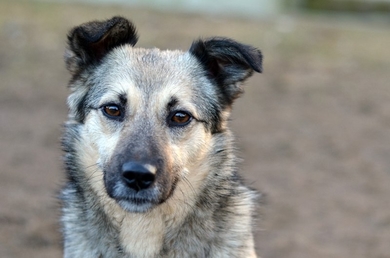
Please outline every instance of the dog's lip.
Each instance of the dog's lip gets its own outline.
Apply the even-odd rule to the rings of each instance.
[[[115,198],[118,201],[123,201],[130,202],[136,204],[140,204],[159,203],[158,201],[151,198],[132,197],[131,197],[119,197]]]
[[[137,192],[131,191],[127,188],[121,183],[117,182],[114,187],[106,187],[107,194],[118,203],[127,203],[136,206],[141,206],[145,205],[156,206],[166,202],[172,196],[175,191],[179,178],[175,177],[169,191],[165,192],[165,194],[161,193],[156,185],[153,187]]]
[[[165,202],[172,196],[174,191],[176,187],[176,184],[174,184],[165,198],[160,198],[157,196],[144,196],[142,197],[134,195],[125,195],[115,196],[110,196],[118,202],[125,202],[130,203],[134,205],[143,205],[147,204],[154,205],[159,205]]]
[[[123,198],[121,199],[116,199],[116,201],[125,211],[133,213],[141,213],[146,212],[158,205],[159,204],[148,199],[142,198],[135,198],[137,199],[131,198]]]
[[[137,204],[141,204],[139,205],[146,204],[155,204],[159,203],[159,200],[158,195],[145,193],[131,193],[127,192],[109,191],[109,189],[107,189],[107,194],[113,199],[119,202],[120,201],[131,203],[136,205]]]

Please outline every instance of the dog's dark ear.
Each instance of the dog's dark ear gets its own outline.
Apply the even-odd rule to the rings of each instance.
[[[118,46],[125,44],[135,45],[138,39],[134,25],[127,19],[120,17],[114,17],[105,21],[95,21],[86,23],[72,29],[68,36],[68,47],[65,53],[65,60],[68,70],[73,74],[77,73],[81,69],[93,63],[97,63],[112,49]]]
[[[250,76],[252,75],[253,71],[261,73],[262,71],[262,55],[260,51],[252,46],[241,44],[231,39],[225,38],[212,38],[207,40],[198,40],[193,43],[189,51],[191,53],[196,57],[203,66],[209,78],[219,86],[223,95],[222,101],[229,105],[242,93],[241,83]]]

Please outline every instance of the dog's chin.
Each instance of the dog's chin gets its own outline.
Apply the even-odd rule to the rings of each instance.
[[[132,213],[144,213],[149,211],[159,204],[157,204],[147,200],[127,200],[121,199],[123,200],[116,200],[120,207],[126,211]]]

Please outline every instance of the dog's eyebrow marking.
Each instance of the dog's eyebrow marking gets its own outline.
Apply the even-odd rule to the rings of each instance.
[[[169,112],[172,108],[173,107],[178,104],[179,101],[178,100],[175,96],[172,96],[170,100],[167,105],[167,109]]]
[[[119,99],[122,105],[125,105],[127,102],[127,97],[125,93],[120,93],[119,95]]]

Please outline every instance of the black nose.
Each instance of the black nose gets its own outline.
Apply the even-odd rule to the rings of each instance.
[[[135,162],[128,162],[123,164],[122,169],[122,175],[124,180],[129,187],[137,191],[139,191],[147,188],[153,183],[155,179],[156,167],[152,165],[143,163]]]

